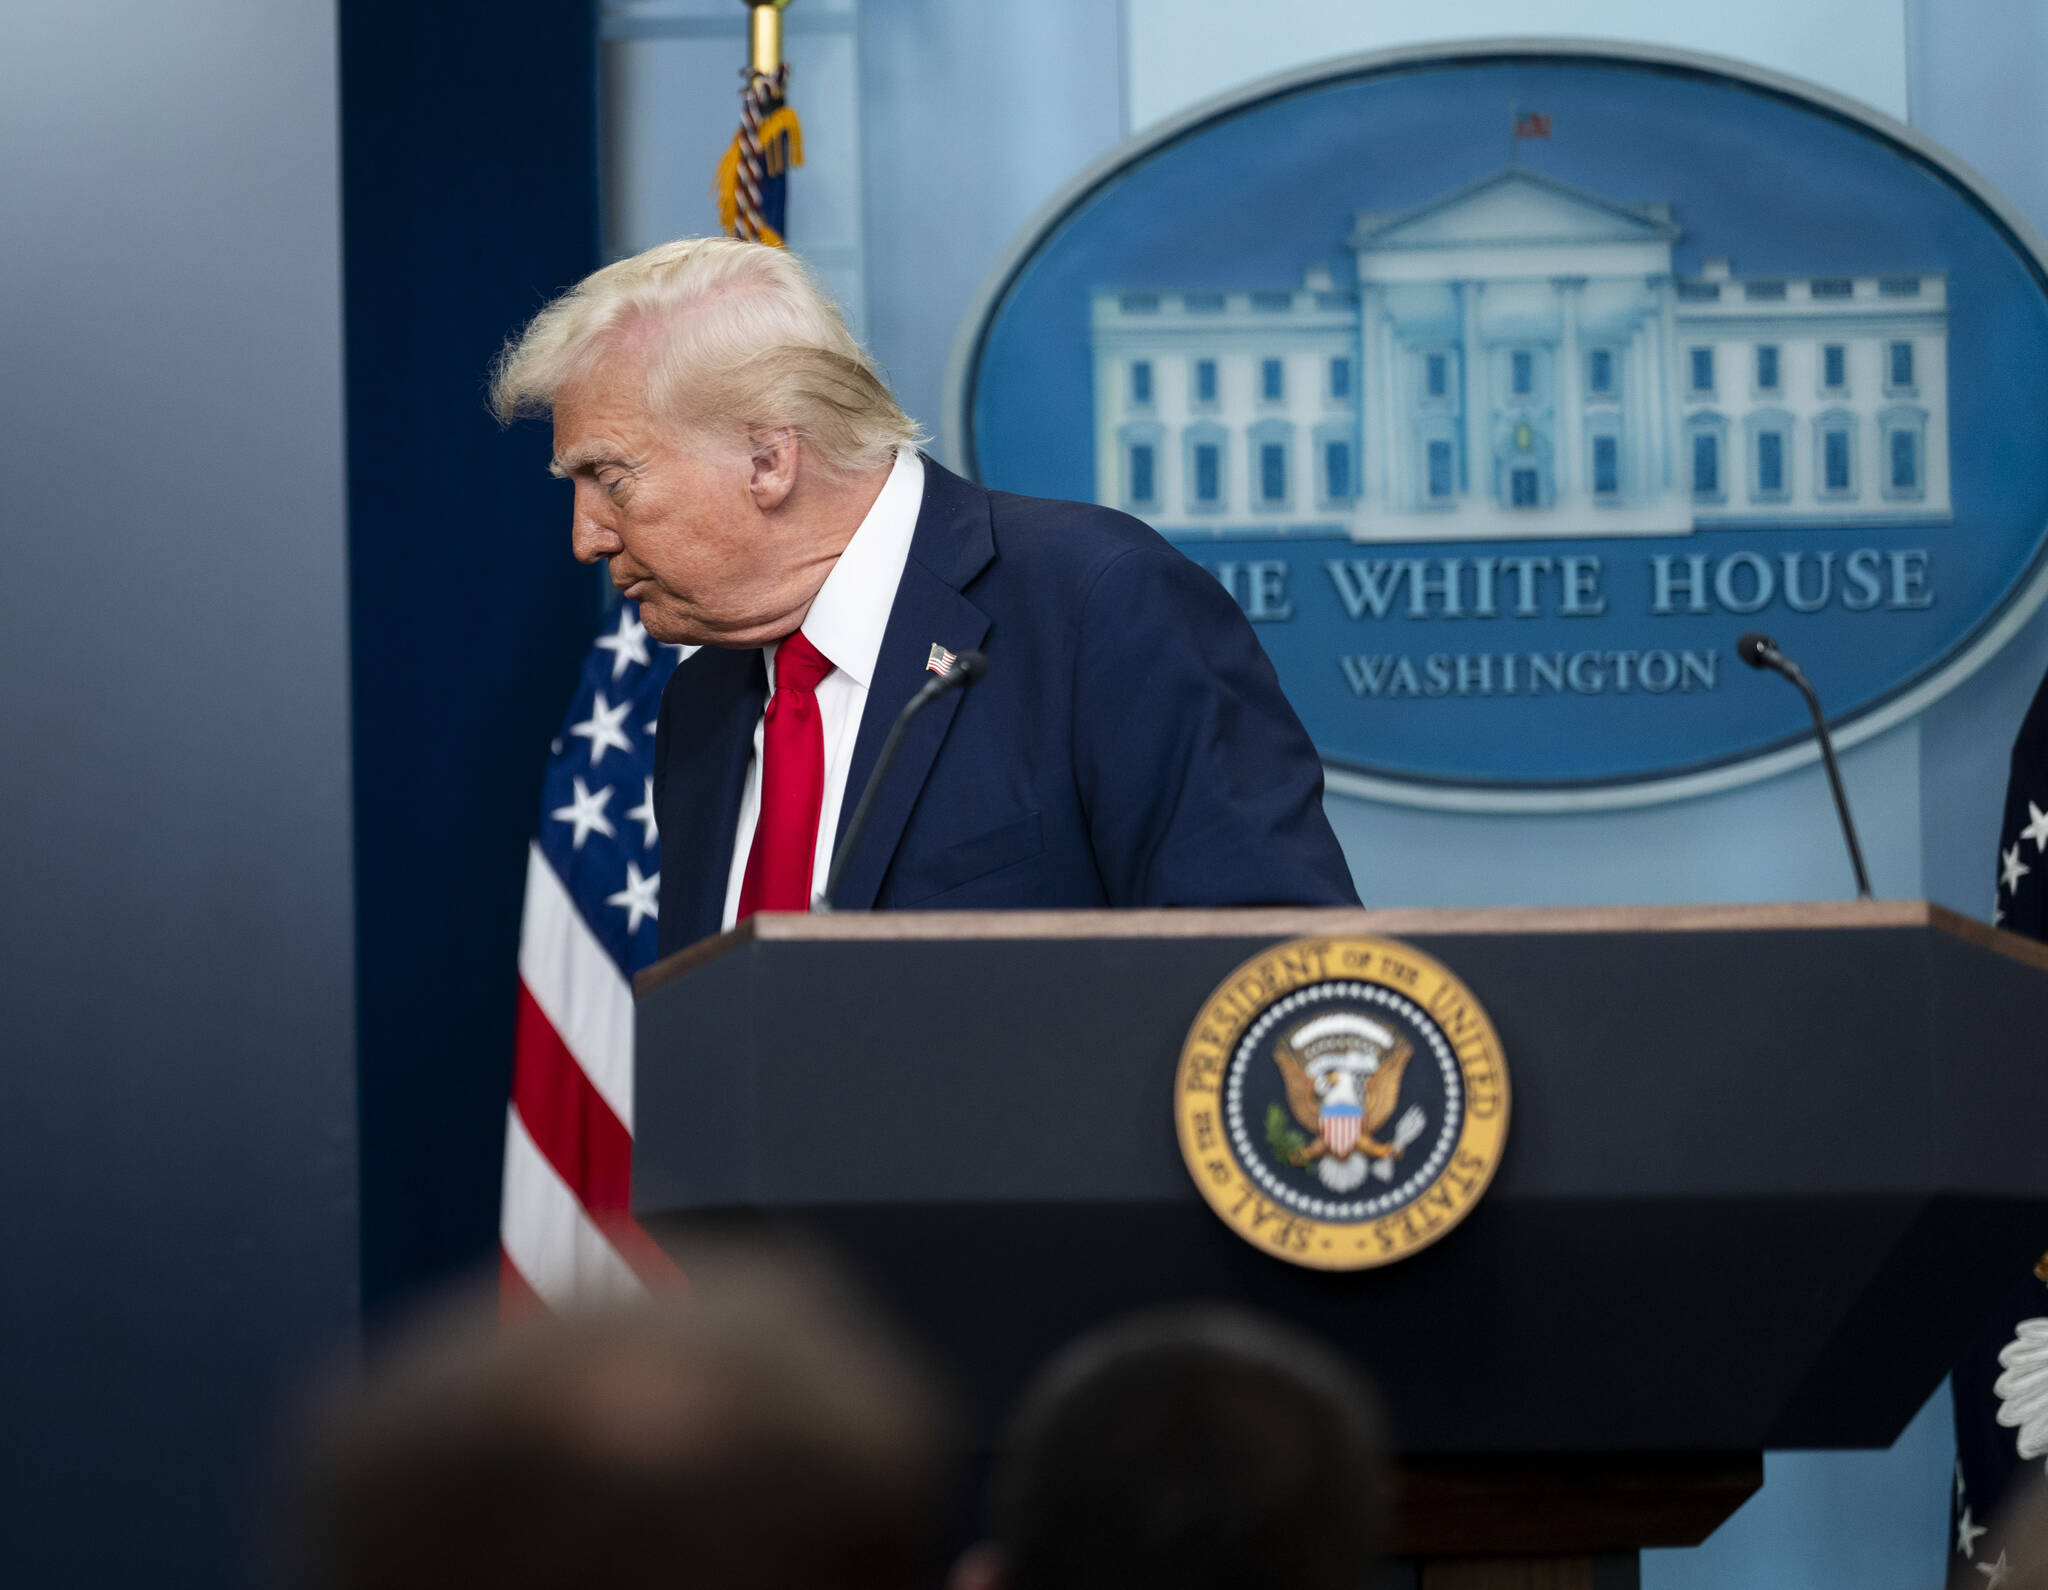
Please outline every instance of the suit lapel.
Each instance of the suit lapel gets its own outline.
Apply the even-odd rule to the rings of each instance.
[[[986,614],[960,592],[995,556],[987,494],[926,458],[924,494],[909,556],[888,623],[858,733],[834,844],[843,843],[852,813],[879,757],[881,746],[902,707],[931,679],[927,666],[933,642],[957,654],[980,647],[990,627]],[[955,690],[930,705],[916,718],[878,792],[868,825],[852,852],[835,902],[841,909],[871,909],[910,817],[964,694]]]
[[[663,816],[671,812],[686,817],[694,832],[672,836],[664,832],[662,909],[665,919],[673,912],[679,947],[720,930],[744,780],[755,728],[761,718],[768,688],[761,651],[723,651],[706,647],[683,665],[691,671],[687,689],[672,690],[677,709],[664,727],[671,753],[668,763]]]

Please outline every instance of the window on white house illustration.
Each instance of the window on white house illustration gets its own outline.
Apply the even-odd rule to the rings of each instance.
[[[1891,500],[1918,500],[1925,496],[1927,467],[1926,448],[1926,413],[1917,407],[1901,406],[1879,414],[1881,476],[1883,496]]]
[[[1777,345],[1758,345],[1755,351],[1756,363],[1756,386],[1760,391],[1773,392],[1779,388],[1780,381],[1779,368],[1779,349]]]
[[[1712,348],[1694,348],[1689,351],[1689,390],[1694,393],[1711,393],[1714,388],[1714,357]]]
[[[1261,500],[1268,505],[1283,503],[1286,498],[1286,446],[1277,442],[1265,442],[1259,446],[1259,475]]]
[[[1619,491],[1618,438],[1612,435],[1595,435],[1592,440],[1592,487],[1596,497],[1612,497]]]
[[[1901,429],[1891,432],[1889,440],[1889,485],[1893,492],[1904,495],[1916,492],[1920,489],[1919,449],[1917,434],[1910,430]]]
[[[1329,362],[1329,395],[1334,400],[1348,400],[1351,394],[1351,361],[1345,357],[1333,357]]]
[[[1888,344],[1887,355],[1888,386],[1894,389],[1911,389],[1914,384],[1914,373],[1913,344],[1909,341],[1895,341]]]
[[[1282,359],[1270,358],[1261,361],[1261,396],[1268,401],[1281,401],[1284,396],[1284,367]]]
[[[1827,344],[1822,349],[1823,386],[1833,391],[1846,387],[1846,347],[1841,344]]]
[[[1702,498],[1717,498],[1721,495],[1720,472],[1721,460],[1720,437],[1716,432],[1703,430],[1693,433],[1691,452],[1693,495]]]
[[[1775,430],[1759,431],[1755,437],[1756,491],[1759,496],[1777,496],[1785,493],[1785,449],[1783,433]]]
[[[1197,360],[1194,367],[1194,400],[1198,403],[1211,404],[1217,401],[1218,382],[1216,361],[1212,359]]]
[[[1156,451],[1151,444],[1141,443],[1132,445],[1129,451],[1129,495],[1132,502],[1138,504],[1149,504],[1156,501]]]
[[[1349,498],[1353,493],[1349,445],[1340,439],[1324,443],[1324,497],[1333,502]]]
[[[1152,364],[1148,361],[1134,361],[1130,367],[1130,400],[1135,405],[1150,405],[1153,400]]]
[[[1533,508],[1539,506],[1539,476],[1536,468],[1524,465],[1512,468],[1510,472],[1510,501],[1513,508]]]
[[[1614,364],[1612,351],[1604,348],[1596,348],[1589,351],[1587,365],[1587,384],[1589,392],[1595,395],[1608,395],[1614,391]]]
[[[1820,433],[1820,485],[1823,494],[1844,495],[1852,493],[1854,488],[1853,457],[1853,436],[1847,424],[1824,425]]]
[[[1199,504],[1213,505],[1221,500],[1221,447],[1214,443],[1196,444],[1193,453],[1194,497]]]
[[[1430,353],[1425,358],[1425,395],[1431,398],[1443,398],[1447,391],[1447,357],[1441,353]]]
[[[1432,440],[1427,444],[1426,459],[1427,491],[1430,498],[1438,500],[1447,499],[1452,495],[1452,450],[1450,442],[1445,440]]]
[[[1512,396],[1529,396],[1533,391],[1533,355],[1524,349],[1511,352],[1510,365],[1510,382]]]

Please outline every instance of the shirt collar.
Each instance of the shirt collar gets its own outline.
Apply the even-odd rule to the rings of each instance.
[[[913,447],[898,448],[895,462],[883,488],[820,588],[802,625],[802,632],[825,657],[864,689],[869,688],[916,527],[924,484],[923,462]]]

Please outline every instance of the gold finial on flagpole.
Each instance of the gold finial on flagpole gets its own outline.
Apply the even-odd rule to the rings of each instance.
[[[750,8],[750,65],[753,73],[766,76],[773,75],[782,64],[782,12],[790,0],[743,0]]]

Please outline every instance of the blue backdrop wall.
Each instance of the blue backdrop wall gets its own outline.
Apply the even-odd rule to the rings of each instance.
[[[348,389],[349,593],[356,842],[356,931],[364,1298],[373,1312],[492,1254],[515,1001],[517,934],[527,841],[535,828],[542,762],[595,629],[600,585],[569,554],[566,491],[545,476],[552,440],[544,425],[501,430],[485,408],[485,371],[506,337],[548,299],[598,264],[596,40],[592,8],[571,0],[447,0],[426,9],[396,0],[346,0],[341,36]]]

